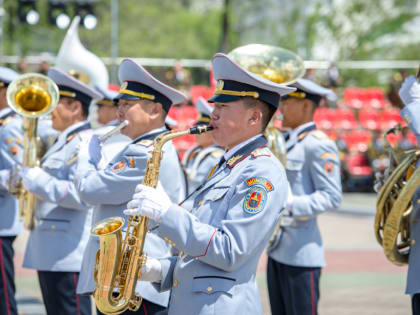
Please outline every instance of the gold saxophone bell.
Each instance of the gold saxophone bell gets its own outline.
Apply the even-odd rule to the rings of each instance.
[[[386,139],[387,134],[399,132],[404,129],[399,125],[386,132],[383,136],[384,140],[387,145],[390,157],[390,173],[384,184],[379,191],[376,204],[375,227],[375,235],[379,244],[383,247],[384,252],[389,261],[397,265],[403,265],[408,263],[410,243],[410,217],[412,209],[412,197],[416,189],[420,184],[420,168],[416,168],[416,164],[420,157],[420,150],[409,150],[405,151],[391,146]]]
[[[228,55],[231,59],[244,68],[249,71],[273,82],[286,85],[293,83],[304,75],[305,71],[304,63],[301,57],[290,51],[280,47],[258,44],[251,44],[239,47],[231,51]],[[285,165],[286,159],[286,148],[284,138],[281,133],[274,125],[274,116],[264,132],[268,142],[268,146],[276,157]]]
[[[96,260],[94,272],[94,278],[96,282],[96,288],[93,295],[97,307],[102,313],[109,314],[119,314],[127,310],[135,311],[138,310],[142,302],[142,298],[136,294],[135,289],[138,281],[141,277],[141,267],[145,263],[147,258],[143,251],[146,234],[148,231],[148,218],[141,216],[129,216],[125,238],[123,240],[121,230],[124,224],[124,219],[119,217],[113,217],[105,219],[95,224],[91,230],[92,235],[99,237],[100,246],[96,256]],[[152,187],[156,187],[159,179],[159,170],[161,161],[163,154],[162,148],[165,143],[175,138],[189,134],[200,134],[214,129],[209,126],[197,126],[184,131],[177,132],[171,131],[164,133],[157,137],[154,142],[154,148],[150,158],[147,162],[146,169],[142,184]]]
[[[34,73],[29,73],[19,77],[10,83],[7,90],[7,100],[10,107],[17,113],[23,117],[23,128],[24,144],[22,168],[39,166],[39,140],[37,137],[37,132],[38,118],[48,115],[54,109],[58,103],[59,97],[59,91],[57,85],[49,78],[43,75]],[[15,172],[12,172],[10,179],[9,191],[17,196],[19,200],[19,209],[20,217],[24,219],[24,224],[27,229],[33,229],[34,225],[34,212],[36,205],[36,196],[24,189],[21,183],[21,180],[17,180]]]

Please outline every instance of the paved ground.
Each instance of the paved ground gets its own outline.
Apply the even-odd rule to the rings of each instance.
[[[340,210],[336,212],[324,214],[318,218],[326,249],[327,266],[323,271],[321,279],[321,299],[319,311],[320,315],[374,315],[378,314],[393,315],[399,315],[410,314],[410,298],[404,294],[406,267],[396,267],[387,261],[375,239],[373,231],[373,219],[375,200],[375,194],[346,194]],[[34,272],[23,268],[17,268],[17,290],[20,300],[19,309],[22,314],[45,314],[42,304],[33,303],[40,300],[39,286]],[[266,256],[262,256],[258,271],[258,279],[263,307],[265,315],[270,315],[266,286],[265,265]],[[16,241],[16,266],[21,266],[27,234],[23,234]]]

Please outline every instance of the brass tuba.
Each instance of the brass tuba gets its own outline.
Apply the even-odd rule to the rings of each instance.
[[[410,150],[404,151],[398,148],[392,148],[385,136],[391,133],[400,132],[403,128],[399,125],[386,132],[383,136],[389,150],[390,168],[389,175],[385,183],[381,188],[378,194],[376,206],[375,224],[374,225],[376,238],[382,247],[387,258],[393,263],[397,265],[403,265],[408,263],[410,240],[410,217],[413,205],[411,199],[416,189],[420,184],[420,168],[415,168],[420,156],[420,150]]]
[[[34,167],[39,165],[39,146],[37,136],[37,132],[38,118],[48,115],[57,105],[59,98],[59,91],[57,85],[49,78],[43,75],[34,73],[29,73],[19,77],[10,83],[7,90],[7,100],[10,107],[17,113],[23,116],[23,127],[24,145],[22,167]],[[11,184],[11,193],[16,195],[19,201],[19,210],[20,216],[24,221],[25,228],[32,230],[34,227],[34,212],[36,205],[36,196],[23,188],[20,180],[15,180],[15,184]],[[11,179],[16,175],[12,174]]]
[[[304,75],[305,69],[303,60],[296,54],[288,50],[278,47],[259,44],[251,44],[239,47],[231,51],[228,56],[238,64],[247,70],[264,78],[276,83],[287,85],[291,84]],[[284,139],[280,131],[274,125],[274,116],[266,128],[265,133],[268,143],[268,145],[277,158],[285,165],[286,159],[286,148]]]
[[[91,230],[92,234],[99,237],[100,243],[100,247],[97,253],[94,274],[94,279],[96,283],[96,288],[93,294],[97,308],[103,313],[108,314],[119,314],[127,310],[135,311],[138,310],[141,304],[142,298],[135,293],[136,284],[141,275],[141,267],[145,262],[147,258],[143,251],[144,244],[148,227],[148,218],[141,216],[129,216],[126,234],[123,242],[121,229],[124,224],[124,219],[120,217],[113,217],[102,220],[93,226]],[[211,130],[213,127],[203,126],[197,126],[184,131],[179,132],[169,131],[157,137],[154,142],[154,147],[151,158],[147,162],[145,174],[142,183],[147,186],[156,187],[158,183],[160,165],[163,154],[162,148],[165,143],[175,138],[189,134],[200,134]]]

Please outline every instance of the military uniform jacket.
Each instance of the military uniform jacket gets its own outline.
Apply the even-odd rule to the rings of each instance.
[[[81,141],[80,132],[90,128],[89,122],[85,121],[71,126],[61,134],[57,141],[47,152],[41,161],[42,168],[46,173],[38,176],[33,192],[40,197],[37,201],[35,216],[39,223],[31,233],[26,248],[23,267],[44,271],[79,272],[81,266],[82,256],[85,249],[90,232],[91,218],[92,212],[91,207],[79,199],[73,181],[76,165],[74,158]]]
[[[184,168],[187,175],[188,185],[188,194],[194,192],[206,179],[213,166],[217,164],[224,152],[224,150],[218,146],[212,145],[202,149],[198,145],[188,150],[184,155],[182,163]]]
[[[0,111],[0,170],[12,170],[16,165],[20,165],[22,160],[23,146],[22,121],[19,115],[13,115],[14,113],[11,108],[6,108]],[[16,198],[8,193],[8,191],[2,187],[0,189],[0,211],[2,215],[0,222],[0,236],[14,236],[19,234],[23,229],[23,225],[19,218],[18,202]]]
[[[296,133],[296,136],[286,141],[287,154],[286,171],[288,180],[294,197],[293,204],[292,216],[287,225],[283,225],[273,244],[267,251],[271,258],[281,263],[294,266],[311,267],[321,267],[325,266],[324,250],[320,233],[317,222],[317,216],[325,211],[334,209],[338,207],[342,198],[340,175],[340,165],[337,147],[323,132],[316,130],[315,124],[311,123],[300,126]]]
[[[171,206],[161,219],[159,235],[182,252],[182,255],[161,261],[163,278],[161,283],[154,284],[161,290],[172,289],[171,298],[169,305],[169,314],[262,314],[256,278],[256,270],[259,258],[266,245],[280,215],[288,193],[286,176],[282,165],[265,146],[266,140],[262,135],[238,150],[234,156],[220,166],[194,195],[194,207],[191,213],[176,205]]]
[[[122,214],[132,197],[136,186],[141,183],[145,173],[147,160],[152,156],[148,153],[153,152],[153,139],[168,129],[160,128],[138,138],[126,146],[123,151],[117,154],[104,170],[97,170],[95,166],[86,159],[79,158],[76,183],[79,194],[83,200],[95,206],[93,218],[93,224],[103,219],[115,216],[124,216],[127,224],[128,219]],[[161,163],[159,180],[173,202],[179,202],[179,191],[182,178],[182,172],[177,153],[171,142],[167,142],[163,147],[164,154]],[[93,279],[93,275],[96,253],[99,248],[99,238],[91,235],[83,260],[83,267],[79,278],[78,293],[83,294],[92,293],[96,285]],[[170,246],[153,233],[148,233],[146,239],[144,250],[148,256],[161,258],[170,256]],[[136,289],[142,297],[149,301],[166,307],[169,299],[169,293],[160,293],[149,283],[140,281]],[[123,231],[127,230],[124,226]]]

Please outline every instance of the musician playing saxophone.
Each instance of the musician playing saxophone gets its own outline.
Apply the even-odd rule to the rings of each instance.
[[[116,99],[118,103],[118,118],[120,123],[127,119],[129,124],[121,129],[121,133],[131,138],[131,142],[120,152],[116,155],[104,169],[100,170],[97,163],[101,158],[101,148],[98,141],[93,140],[81,148],[78,160],[78,165],[76,175],[76,187],[82,200],[95,206],[93,221],[95,223],[103,219],[114,216],[121,216],[123,211],[135,190],[136,185],[142,181],[146,168],[146,163],[150,156],[149,152],[153,152],[153,140],[159,135],[168,130],[165,126],[165,118],[171,106],[185,101],[185,96],[178,91],[162,83],[149,74],[144,68],[129,59],[124,59],[119,68],[119,78],[122,83]],[[160,181],[163,187],[173,202],[178,202],[181,185],[184,179],[177,153],[172,143],[168,141],[163,148],[164,153],[160,171]],[[127,314],[166,314],[169,297],[169,293],[160,293],[149,283],[144,282],[137,285],[137,291],[144,301],[137,312],[127,311]],[[91,294],[96,286],[93,276],[96,253],[99,247],[99,239],[93,235],[89,240],[83,259],[83,265],[78,290],[81,294]],[[145,244],[145,252],[154,257],[166,257],[170,255],[170,245],[152,233],[148,233]]]
[[[412,311],[413,315],[420,315],[420,282],[418,278],[420,274],[420,219],[420,187],[418,187],[415,192],[412,199],[413,208],[410,217],[410,237],[411,239],[409,257],[406,290],[406,294],[411,295],[412,307]],[[420,84],[417,77],[411,76],[405,79],[399,92],[399,96],[405,105],[401,112],[401,116],[417,138],[417,143],[420,143]]]
[[[58,69],[53,68],[48,71],[48,76],[58,85],[60,97],[57,106],[52,112],[52,127],[60,132],[59,137],[42,158],[41,167],[25,168],[22,173],[22,182],[26,190],[40,197],[37,201],[35,216],[38,223],[31,232],[27,244],[23,266],[37,271],[43,299],[48,314],[91,314],[91,305],[89,297],[76,295],[76,289],[81,265],[82,255],[89,236],[92,210],[90,206],[80,200],[73,183],[76,164],[73,158],[79,147],[81,139],[80,134],[89,129],[90,125],[87,120],[89,106],[92,99],[98,99],[102,96],[84,84]]]
[[[218,81],[214,96],[209,100],[215,104],[210,124],[214,129],[210,132],[215,143],[227,149],[208,176],[207,181],[190,197],[194,200],[192,209],[186,209],[173,203],[158,190],[144,185],[138,186],[125,214],[146,216],[159,222],[158,235],[180,251],[179,257],[158,260],[148,256],[141,280],[153,282],[160,291],[172,290],[168,314],[182,315],[229,314],[262,314],[256,279],[256,270],[259,258],[274,230],[276,222],[281,214],[288,195],[288,184],[283,166],[266,145],[267,141],[263,134],[279,103],[280,96],[291,92],[295,89],[269,81],[242,68],[224,54],[215,54],[212,63],[213,74]]]

